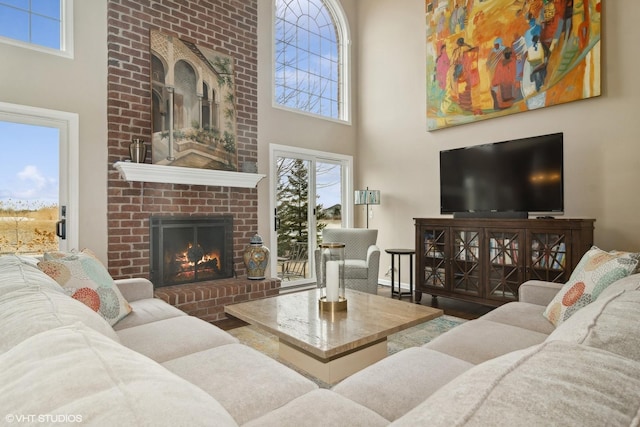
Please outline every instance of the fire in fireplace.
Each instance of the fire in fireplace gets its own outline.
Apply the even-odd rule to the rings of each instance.
[[[150,252],[151,280],[157,287],[232,277],[233,273],[233,216],[204,217],[150,216]]]

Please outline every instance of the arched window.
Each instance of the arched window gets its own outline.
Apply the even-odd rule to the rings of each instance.
[[[274,103],[279,106],[342,121],[349,121],[348,89],[349,75],[348,71],[349,33],[345,15],[338,1],[334,0],[275,0],[275,14],[274,37],[275,48],[274,67],[275,88],[274,93]]]

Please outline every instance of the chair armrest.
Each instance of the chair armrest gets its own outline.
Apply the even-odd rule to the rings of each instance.
[[[129,302],[144,299],[154,298],[154,290],[152,282],[144,278],[129,278],[127,279],[118,279],[114,280],[115,283],[125,299]]]
[[[529,303],[545,306],[548,305],[564,284],[562,283],[558,283],[535,280],[529,280],[529,281],[522,283],[519,288],[519,301]]]
[[[380,249],[376,246],[378,245],[372,245],[368,247],[367,253],[367,257],[366,259],[367,265],[369,265],[374,255],[377,255],[379,260],[380,253]]]
[[[375,278],[376,284],[377,286],[378,275],[379,271],[380,255],[380,249],[375,245],[373,245],[368,248],[366,263],[369,271],[367,275],[371,278]]]

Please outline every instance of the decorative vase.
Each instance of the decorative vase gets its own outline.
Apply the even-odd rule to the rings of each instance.
[[[253,280],[260,280],[265,279],[265,270],[268,264],[270,251],[263,243],[262,237],[256,233],[250,240],[250,244],[245,249],[243,257],[247,272],[248,279]]]
[[[146,158],[147,147],[143,140],[139,139],[134,139],[129,146],[130,158],[132,162],[137,163],[144,163]]]

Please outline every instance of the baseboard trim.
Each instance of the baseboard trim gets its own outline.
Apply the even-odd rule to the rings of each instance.
[[[391,281],[386,279],[379,279],[378,281],[378,285],[386,287],[391,288]],[[410,291],[410,287],[408,283],[402,283],[401,281],[400,285],[400,289],[403,291],[407,291],[408,292]],[[415,282],[414,284],[414,292],[415,290]],[[395,286],[396,288],[397,286],[397,282]]]

